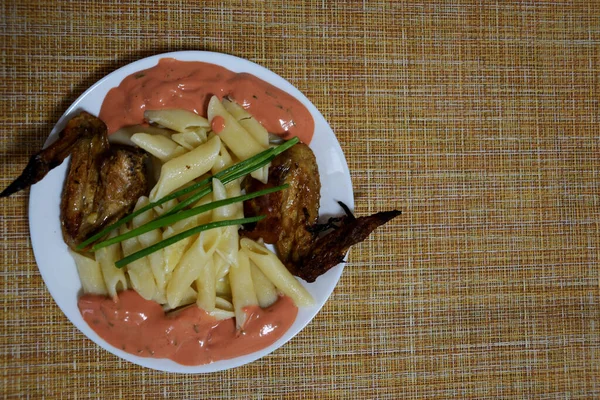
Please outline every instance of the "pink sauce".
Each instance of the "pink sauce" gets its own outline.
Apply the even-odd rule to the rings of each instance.
[[[298,309],[290,298],[283,296],[270,307],[263,309],[259,307],[249,307],[245,310],[248,317],[242,332],[236,330],[235,321],[231,319],[219,321],[194,305],[167,316],[157,302],[145,300],[134,290],[128,290],[120,293],[117,302],[104,296],[84,295],[77,302],[83,318],[96,333],[113,346],[138,356],[157,358],[168,358],[182,365],[201,365],[232,358],[258,351],[274,343],[290,328],[296,317]]]
[[[221,98],[228,96],[242,106],[260,122],[269,132],[280,135],[286,139],[296,136],[304,143],[309,144],[314,133],[314,122],[310,113],[303,104],[287,93],[248,73],[236,73],[217,65],[200,62],[188,62],[171,59],[161,59],[155,67],[135,73],[125,78],[119,86],[110,90],[103,103],[99,117],[107,124],[109,133],[129,125],[144,123],[143,114],[144,110],[182,108],[206,117],[206,109],[211,96],[215,95]]]
[[[215,116],[211,122],[211,129],[217,134],[219,134],[225,127],[225,120],[223,117],[219,116]]]

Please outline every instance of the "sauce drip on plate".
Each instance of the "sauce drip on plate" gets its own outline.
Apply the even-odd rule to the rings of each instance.
[[[298,309],[289,297],[282,296],[272,305],[264,309],[257,307],[248,307],[244,310],[248,316],[242,332],[236,330],[235,319],[217,320],[194,304],[171,314],[166,314],[158,303],[143,299],[136,291],[128,290],[120,293],[117,302],[104,296],[84,295],[78,300],[78,306],[84,319],[97,334],[113,346],[138,356],[157,358],[168,358],[182,365],[200,365],[220,360],[228,359],[251,353],[269,346],[281,337],[292,325],[296,317]]]
[[[145,110],[182,108],[206,117],[206,109],[211,96],[215,95],[221,98],[228,96],[248,111],[271,133],[279,135],[286,139],[296,136],[304,143],[309,144],[314,133],[314,121],[310,113],[302,103],[294,97],[249,73],[236,73],[217,65],[200,62],[182,61],[167,58],[159,60],[156,66],[133,74],[125,78],[118,87],[111,89],[103,102],[99,117],[107,124],[109,134],[125,126],[144,123],[143,114]]]

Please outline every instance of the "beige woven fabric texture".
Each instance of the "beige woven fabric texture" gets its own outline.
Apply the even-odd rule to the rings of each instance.
[[[0,186],[4,187],[21,172],[30,154],[38,150],[62,113],[83,91],[106,74],[134,60],[162,52],[188,49],[224,52],[252,60],[285,77],[311,99],[332,126],[345,153],[351,171],[358,215],[398,207],[404,214],[354,249],[336,290],[313,322],[283,348],[247,366],[208,375],[185,375],[164,373],[138,367],[107,353],[81,334],[56,306],[38,272],[29,238],[27,210],[29,190],[0,201],[0,390],[6,398],[214,398],[237,399],[255,398],[436,399],[458,398],[583,399],[600,398],[600,300],[599,277],[600,170],[599,151],[600,8],[598,2],[486,1],[437,3],[381,1],[224,1],[199,3],[183,1],[3,1],[0,6],[1,65],[0,70]]]

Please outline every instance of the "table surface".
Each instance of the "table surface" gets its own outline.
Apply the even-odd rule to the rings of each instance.
[[[27,218],[28,190],[0,201],[0,263],[0,391],[13,398],[406,398],[600,398],[600,299],[599,278],[600,168],[599,153],[600,7],[594,2],[517,1],[513,2],[454,1],[449,3],[374,1],[273,1],[163,2],[139,1],[6,1],[1,4],[0,186],[4,187],[23,169],[30,155],[41,147],[53,126],[72,101],[98,79],[129,62],[158,53],[180,50],[211,50],[247,58],[285,77],[308,97],[329,121],[347,157],[352,177],[358,216],[398,207],[404,214],[355,248],[334,294],[311,324],[283,348],[247,366],[208,375],[179,375],[145,369],[121,360],[92,343],[69,322],[51,298],[39,274],[31,248]]]

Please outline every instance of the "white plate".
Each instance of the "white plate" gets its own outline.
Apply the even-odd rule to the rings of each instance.
[[[32,245],[38,267],[51,295],[64,313],[77,328],[98,345],[117,356],[141,366],[163,371],[191,373],[202,373],[218,371],[243,365],[269,354],[294,337],[311,321],[327,300],[339,280],[344,267],[340,264],[310,284],[302,283],[315,298],[316,305],[309,308],[300,308],[296,320],[290,329],[274,344],[262,350],[243,356],[199,366],[184,366],[167,359],[142,358],[125,352],[108,344],[95,333],[82,318],[77,306],[77,300],[81,290],[81,286],[74,262],[62,237],[59,215],[60,198],[68,164],[66,161],[46,176],[43,180],[32,187],[30,193],[29,216]],[[197,51],[184,51],[157,55],[137,61],[119,69],[94,84],[73,103],[61,118],[46,142],[46,146],[56,139],[58,133],[74,113],[84,110],[94,115],[98,115],[104,97],[111,88],[117,86],[127,76],[135,72],[155,66],[161,58],[173,58],[183,61],[199,61],[221,65],[233,71],[250,73],[289,93],[301,101],[312,114],[315,124],[315,133],[310,146],[316,155],[322,182],[320,215],[338,215],[343,213],[336,201],[342,201],[354,209],[352,186],[346,160],[332,130],[322,115],[306,97],[288,82],[274,73],[252,62],[232,56],[218,53]]]

